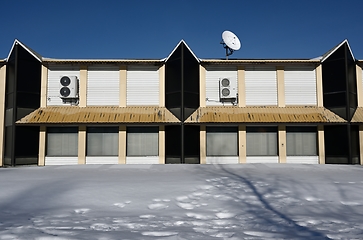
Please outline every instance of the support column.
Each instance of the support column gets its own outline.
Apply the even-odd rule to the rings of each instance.
[[[246,102],[245,85],[245,70],[243,66],[238,66],[237,72],[238,84],[238,107],[246,107]]]
[[[239,151],[239,163],[246,163],[246,126],[244,125],[239,125],[238,128],[238,133]]]
[[[4,65],[0,67],[0,166],[1,168],[4,164],[4,142],[5,136],[4,138],[5,132],[5,128],[4,130],[5,122],[5,96],[6,76],[6,65]]]
[[[48,68],[42,64],[41,69],[41,83],[40,102],[40,107],[46,107],[47,105],[47,94],[48,74]],[[44,166],[45,164],[45,151],[46,141],[46,126],[40,126],[39,138],[39,142],[38,161],[38,166]]]
[[[359,148],[360,152],[359,150],[360,154],[360,165],[363,165],[363,150],[362,152],[363,148],[363,125],[360,125],[359,128]]]
[[[46,137],[46,126],[40,126],[39,141],[39,145],[38,162],[38,166],[45,166],[45,155]]]
[[[286,130],[286,126],[284,125],[279,125],[278,128],[278,134],[279,152],[279,163],[286,163]]]
[[[202,66],[200,64],[199,69],[199,73],[200,77],[199,82],[200,86],[200,93],[199,98],[200,98],[199,102],[200,102],[199,106],[202,107],[206,107],[206,69]]]
[[[87,77],[88,73],[87,66],[81,66],[80,69],[79,92],[79,106],[82,107],[86,107],[87,105]]]
[[[5,130],[4,132],[5,120],[5,105],[6,77],[6,65],[4,65],[0,67],[0,167],[2,167],[4,162],[4,150],[3,145],[4,147],[4,142],[5,136],[4,138]]]
[[[321,125],[319,125],[318,128],[318,151],[319,157],[318,155],[319,160],[319,164],[325,164],[325,151],[324,134],[324,127]]]
[[[120,66],[119,71],[119,83],[120,87],[119,92],[119,106],[122,107],[126,107],[127,103],[127,92],[126,88],[127,82],[127,67],[125,66]]]
[[[159,143],[158,141],[159,147],[159,164],[165,164],[165,126],[161,125],[163,126],[159,126]]]
[[[358,107],[363,107],[363,94],[362,73],[362,68],[360,66],[356,65],[356,71],[357,89],[357,93]]]
[[[206,127],[205,125],[201,125],[200,128],[200,163],[202,164],[206,164]]]
[[[41,82],[40,103],[40,107],[46,107],[47,105],[47,93],[48,75],[48,68],[46,66],[42,65],[41,70]]]
[[[124,126],[119,126],[119,154],[118,163],[121,164],[126,164],[126,126],[122,125]]]
[[[86,164],[86,126],[79,126],[78,139],[78,164]]]
[[[316,67],[316,85],[317,99],[317,103],[318,107],[323,107],[323,91],[322,74],[322,66],[320,65]]]
[[[165,107],[165,65],[164,65],[159,68],[159,107]]]
[[[278,103],[278,107],[285,107],[285,91],[284,74],[284,67],[278,66],[280,67],[276,67],[277,81],[277,85]]]

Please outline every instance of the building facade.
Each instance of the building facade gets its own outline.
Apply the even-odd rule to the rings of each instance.
[[[83,164],[166,164],[170,163],[231,164],[254,163],[361,164],[363,156],[363,101],[362,70],[363,62],[355,59],[346,39],[321,57],[314,59],[199,59],[182,39],[167,58],[146,60],[116,59],[103,60],[75,59],[58,59],[44,58],[19,41],[15,40],[8,57],[0,62],[0,89],[1,93],[0,133],[3,137],[0,146],[0,164],[5,167],[25,164],[50,165]]]

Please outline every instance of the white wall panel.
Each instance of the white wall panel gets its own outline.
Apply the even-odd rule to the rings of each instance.
[[[206,163],[209,164],[237,164],[239,163],[239,159],[238,156],[221,157],[213,157],[207,156],[206,159]]]
[[[286,162],[289,163],[307,164],[318,164],[319,162],[318,156],[288,156],[287,155]]]
[[[317,105],[316,76],[314,67],[286,67],[284,70],[285,92],[285,105]]]
[[[126,164],[159,164],[159,156],[151,156],[149,157],[126,157]]]
[[[130,106],[146,106],[144,105],[159,106],[159,72],[158,67],[154,66],[129,66],[127,70],[127,105]]]
[[[212,67],[206,67],[206,106],[219,106],[223,105],[223,104],[220,100],[219,86],[219,82],[221,78],[228,78],[236,84],[233,85],[238,87],[237,68],[235,67],[225,67],[227,66],[221,67],[214,66]],[[232,103],[224,103],[225,106],[226,105],[232,105]],[[238,88],[237,91],[238,93]]]
[[[120,82],[119,77],[119,67],[115,66],[91,66],[88,68],[87,91],[87,106],[104,105],[102,106],[108,105],[119,106],[119,91],[120,87],[119,82]]]
[[[118,164],[118,157],[116,156],[87,156],[86,159],[86,164]]]
[[[60,79],[63,76],[77,76],[78,80],[79,79],[80,75],[80,72],[79,67],[75,66],[67,65],[50,65],[48,70],[48,74],[47,95],[47,105],[50,106],[54,106],[65,105],[59,95],[60,87],[59,89]]]
[[[246,163],[278,163],[278,156],[247,156],[246,159]]]
[[[78,163],[78,157],[67,157],[61,156],[63,157],[45,157],[45,165],[77,165]]]
[[[246,105],[251,106],[267,106],[271,105],[276,106],[277,104],[277,84],[276,67],[245,67],[245,83]]]

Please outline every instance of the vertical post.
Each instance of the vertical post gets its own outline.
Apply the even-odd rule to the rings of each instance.
[[[363,165],[363,125],[359,125],[359,148],[360,152],[359,150],[360,154],[360,165]]]
[[[17,117],[17,86],[18,78],[17,80],[18,74],[18,49],[19,47],[17,42],[14,47],[15,51],[15,66],[14,81],[13,86],[14,86],[12,99],[13,103],[13,111],[11,125],[12,130],[11,133],[11,153],[10,158],[11,166],[15,166],[16,165],[15,156],[16,130],[16,126],[15,124]]]
[[[45,155],[46,137],[46,126],[40,126],[39,141],[39,146],[38,161],[38,165],[40,166],[44,166],[45,164]]]
[[[86,126],[79,126],[78,139],[78,164],[86,164]]]
[[[127,67],[125,66],[120,66],[119,71],[119,84],[120,88],[119,93],[119,106],[122,107],[126,107],[127,103]]]
[[[322,66],[320,65],[318,65],[315,70],[316,74],[316,85],[317,99],[317,103],[318,107],[323,107],[323,91],[322,74]]]
[[[239,125],[238,128],[239,152],[239,163],[246,163],[247,148],[246,147],[246,126],[244,125]]]
[[[278,107],[285,107],[285,91],[284,74],[284,67],[278,66],[280,67],[276,67],[277,81],[277,85],[278,103]]]
[[[126,164],[126,126],[122,125],[123,126],[119,126],[119,156],[118,163],[121,164]]]
[[[4,143],[5,135],[4,137],[5,131],[5,97],[6,87],[6,65],[4,65],[0,67],[0,167],[2,167],[4,162]]]
[[[88,73],[87,66],[81,66],[80,69],[80,75],[79,98],[79,106],[82,107],[86,107],[87,105],[87,75]]]
[[[363,107],[363,95],[362,72],[362,68],[360,66],[356,65],[356,77],[357,93],[358,107]]]
[[[41,95],[40,103],[40,107],[46,107],[47,105],[47,94],[48,76],[48,68],[46,66],[42,65],[41,68],[41,91],[40,95]]]
[[[206,70],[201,64],[199,67],[199,87],[200,91],[199,98],[199,106],[202,107],[206,107]]]
[[[206,127],[205,125],[201,125],[200,128],[200,163],[202,164],[206,164]]]
[[[278,128],[278,134],[279,152],[279,163],[286,163],[286,126],[284,125],[279,125]]]
[[[165,107],[165,65],[164,65],[159,68],[159,107]],[[159,164],[165,164],[165,127],[164,125],[160,125],[159,128],[159,136],[158,140],[159,152]]]
[[[40,107],[46,107],[47,105],[47,95],[48,75],[48,68],[42,64],[41,69],[41,83],[40,102]],[[46,148],[45,150],[46,142],[46,126],[40,126],[39,139],[38,163],[38,166],[44,166],[45,164],[45,154]]]
[[[185,142],[185,138],[184,133],[185,135],[184,122],[185,113],[184,104],[184,49],[182,46],[181,51],[181,124],[181,163],[185,163],[185,156],[184,149],[185,145],[184,140]]]
[[[159,164],[165,164],[165,126],[163,125],[161,126],[159,126],[159,136],[158,140],[159,148]]]
[[[349,70],[349,65],[347,55],[350,54],[347,46],[346,45],[344,49],[345,53],[345,58],[344,56],[345,64],[345,79],[346,87],[345,91],[346,97],[346,105],[345,103],[346,109],[346,120],[348,121],[347,125],[347,129],[348,154],[348,162],[349,164],[353,164],[352,149],[352,145],[351,147],[352,142],[351,135],[351,124],[350,126],[351,117],[350,98],[350,86],[349,81],[350,83],[349,73],[348,68]]]
[[[318,151],[319,157],[318,155],[319,160],[319,164],[325,164],[325,151],[324,134],[324,127],[323,125],[319,125],[318,128]]]
[[[165,107],[165,65],[164,65],[159,68],[159,107]]]
[[[238,66],[237,72],[238,80],[238,107],[246,107],[246,102],[245,85],[245,70],[243,66]]]

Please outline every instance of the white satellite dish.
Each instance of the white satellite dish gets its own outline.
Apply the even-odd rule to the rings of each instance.
[[[238,38],[233,32],[229,31],[224,31],[222,34],[222,41],[221,43],[226,50],[226,58],[227,60],[229,55],[230,55],[235,51],[239,50],[241,46],[240,40]]]

